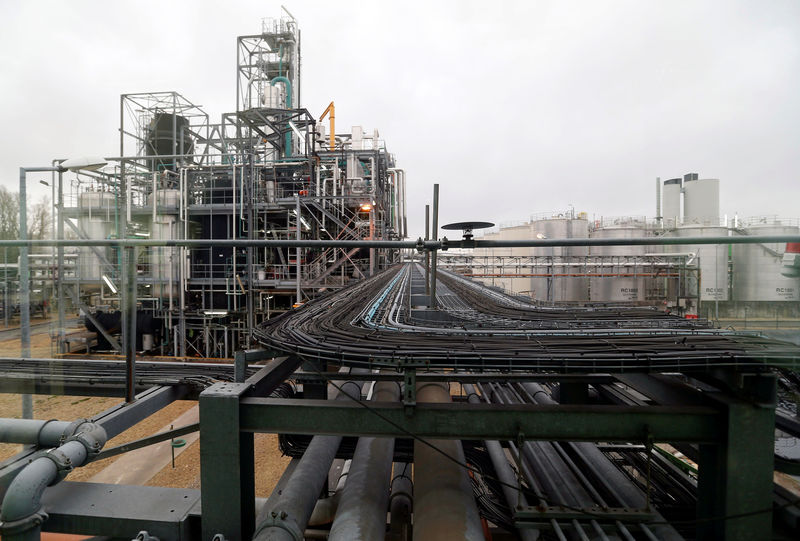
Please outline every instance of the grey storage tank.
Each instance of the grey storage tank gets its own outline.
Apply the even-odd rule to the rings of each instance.
[[[589,298],[589,279],[585,276],[586,270],[585,264],[588,256],[588,247],[561,246],[559,247],[537,247],[532,250],[532,255],[537,256],[536,260],[540,265],[533,268],[530,283],[531,297],[537,300],[552,302],[586,302]],[[562,239],[577,238],[586,238],[588,234],[588,220],[584,218],[573,218],[568,214],[567,216],[536,220],[531,225],[530,238]]]
[[[593,246],[591,250],[592,264],[601,265],[591,271],[599,276],[590,278],[590,298],[592,302],[640,302],[646,300],[646,288],[644,270],[641,265],[644,254],[652,251],[652,247],[641,245],[631,245],[627,246]],[[649,232],[643,222],[632,220],[621,220],[617,225],[601,226],[591,232],[590,237],[595,238],[633,238],[649,236]]]
[[[785,243],[738,244],[733,246],[733,301],[756,301],[795,302],[800,301],[800,277],[788,277],[782,274],[782,262],[786,247]],[[763,218],[749,221],[742,233],[748,235],[797,235],[800,231],[800,227],[772,218]]]
[[[115,212],[116,198],[114,193],[107,191],[87,191],[79,194],[78,199],[78,205],[80,213],[78,219],[78,226],[86,238],[100,240],[112,238],[116,233],[115,218]],[[97,246],[95,251],[90,247],[81,247],[79,251],[78,272],[79,277],[82,282],[81,286],[84,291],[99,290],[103,274],[112,284],[117,280],[112,274],[114,269],[107,266],[97,254],[102,255],[107,261],[114,263],[115,259],[112,255],[112,249],[106,246]],[[115,288],[120,285],[114,284]]]
[[[695,253],[700,272],[699,297],[700,301],[724,301],[729,299],[728,276],[728,258],[729,244],[703,244],[701,245],[672,245],[670,249],[673,253],[682,253],[691,252]],[[728,236],[728,228],[720,226],[698,226],[686,225],[666,234],[670,236],[685,237],[723,237]],[[688,289],[696,292],[697,284],[692,283]],[[695,280],[690,274],[686,280]]]

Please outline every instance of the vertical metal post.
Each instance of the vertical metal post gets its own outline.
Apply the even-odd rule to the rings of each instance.
[[[430,306],[433,310],[438,308],[436,297],[437,263],[437,250],[433,250],[431,256],[430,289]],[[438,240],[438,213],[439,191],[439,185],[437,182],[433,187],[433,206],[432,227],[431,236],[432,240]]]
[[[8,297],[8,267],[7,248],[4,248],[4,303],[3,307],[4,311],[4,322],[5,328],[8,328],[8,312],[9,308]]]
[[[250,387],[249,383],[222,383],[213,384],[199,396],[200,422],[201,476],[201,498],[215,504],[203,509],[201,523],[203,539],[211,539],[217,534],[221,534],[230,541],[251,540],[255,528],[254,443],[253,433],[240,432],[239,399]]]
[[[301,248],[297,246],[296,251],[296,301],[297,303],[301,302],[301,266],[300,262],[301,254]],[[299,194],[295,194],[296,204],[296,240],[301,240],[300,214],[301,212]]]
[[[427,249],[425,252],[425,294],[430,296],[430,253]],[[430,205],[425,205],[425,241],[430,240]]]
[[[369,240],[375,240],[375,209],[373,205],[369,212],[369,228],[370,226]],[[373,276],[375,272],[375,257],[376,253],[374,248],[369,248],[369,276]]]
[[[125,281],[126,287],[124,304],[125,308],[124,313],[127,313],[127,326],[124,330],[127,335],[127,341],[123,342],[125,351],[126,363],[126,402],[133,402],[135,399],[135,393],[136,373],[135,369],[137,338],[137,319],[136,308],[137,302],[136,297],[137,293],[136,258],[136,247],[129,247],[125,249]]]
[[[725,413],[726,433],[725,441],[715,444],[700,445],[697,516],[699,522],[696,539],[700,540],[713,539],[740,540],[772,540],[772,512],[758,512],[771,505],[773,486],[774,434],[775,404],[756,404],[727,396],[720,399]],[[774,375],[757,376],[767,394],[775,394],[776,382]],[[715,517],[737,516],[724,520],[713,520]]]
[[[254,253],[254,247],[249,245],[246,249],[246,255],[247,275],[248,285],[246,295],[247,321],[247,330],[246,347],[251,347],[252,341],[252,334],[255,323],[253,291],[255,282],[253,257]],[[255,233],[256,221],[254,218],[254,208],[253,204],[254,192],[254,185],[255,177],[252,162],[242,167],[242,177],[241,179],[243,186],[245,182],[245,171],[247,171],[247,177],[248,187],[246,201],[241,201],[241,203],[247,211],[247,217],[248,239],[255,239]]]
[[[21,351],[21,358],[30,358],[31,354],[30,343],[30,295],[28,249],[28,245],[24,245],[20,248],[19,263],[20,317]],[[19,226],[20,240],[27,240],[28,236],[27,229],[26,173],[26,168],[20,168],[19,185],[19,201],[20,205]],[[29,420],[33,417],[32,395],[25,393],[22,397],[22,417]]]
[[[65,320],[64,275],[64,247],[60,245],[57,248],[57,292],[58,314],[58,353],[63,353],[65,337]],[[57,239],[62,241],[64,237],[63,206],[63,180],[62,173],[59,169],[58,175],[57,228]]]

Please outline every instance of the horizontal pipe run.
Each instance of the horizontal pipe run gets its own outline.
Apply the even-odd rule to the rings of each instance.
[[[713,443],[723,441],[724,432],[719,411],[708,407],[574,405],[541,405],[525,404],[503,405],[446,403],[438,404],[416,404],[413,417],[408,418],[403,404],[370,404],[370,411],[355,403],[300,399],[243,398],[240,402],[240,427],[242,431],[273,433],[356,436],[407,437],[408,433],[398,430],[384,418],[423,438],[516,440],[521,432],[527,440],[566,441],[644,441],[649,435],[657,442],[694,442]]]
[[[368,248],[445,250],[449,248],[484,248],[531,247],[663,245],[721,244],[800,243],[800,235],[759,235],[761,236],[713,237],[648,237],[626,238],[587,238],[512,240],[440,241],[436,240],[426,241],[329,240],[294,240],[248,239],[170,239],[166,240],[148,239],[81,239],[55,240],[51,239],[31,240],[0,240],[0,248],[8,247],[93,246],[148,247],[206,247],[210,246],[227,247],[287,247],[316,248],[323,247],[346,248],[362,247]]]
[[[67,432],[72,423],[68,421],[17,419],[4,418],[0,420],[0,443],[30,444],[47,447],[54,447],[59,445],[61,439]]]
[[[678,277],[679,273],[465,273],[461,276],[477,278],[496,277],[518,278],[527,277],[588,277],[595,278],[618,277],[655,277],[659,278],[670,277]]]

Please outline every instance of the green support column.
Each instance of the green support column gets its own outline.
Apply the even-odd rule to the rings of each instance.
[[[324,400],[328,398],[327,393],[327,381],[321,377],[316,380],[306,380],[303,384],[303,397],[310,399],[320,399]],[[328,370],[327,362],[312,359],[305,361],[302,365],[302,369],[307,372],[311,373],[324,372]]]
[[[212,385],[200,395],[201,501],[208,502],[202,508],[202,539],[211,540],[215,534],[223,534],[227,541],[242,541],[251,539],[254,531],[255,521],[254,454],[254,439],[252,433],[240,432],[239,405],[240,396],[250,388],[250,383],[232,383],[224,382]]]
[[[698,492],[698,517],[697,540],[772,540],[772,511],[724,520],[716,518],[749,513],[772,508],[775,405],[767,403],[754,403],[725,397],[720,399],[727,411],[726,439],[723,443],[716,445],[700,445]],[[773,374],[760,377],[762,383],[772,387],[774,397],[775,379]]]

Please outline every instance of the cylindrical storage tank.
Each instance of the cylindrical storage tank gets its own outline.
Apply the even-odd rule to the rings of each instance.
[[[680,206],[681,184],[681,178],[675,178],[664,181],[662,203],[662,217],[665,228],[672,228],[680,224],[681,211]]]
[[[266,198],[268,203],[276,203],[276,182],[272,180],[268,180],[266,183]]]
[[[116,198],[113,193],[105,191],[90,191],[79,194],[78,201],[80,212],[77,225],[87,238],[95,240],[109,239],[116,233],[115,224],[115,210]],[[83,290],[99,289],[103,274],[113,283],[116,277],[112,276],[114,269],[109,267],[98,257],[97,252],[105,256],[106,260],[113,263],[114,259],[111,255],[112,250],[105,246],[97,246],[96,251],[89,247],[81,247],[79,252],[78,271],[78,278],[85,283],[80,284]]]
[[[729,299],[728,276],[728,257],[729,245],[701,244],[703,245],[673,245],[670,250],[674,253],[692,252],[696,254],[696,261],[699,266],[700,275],[699,294],[700,301],[724,301]],[[683,226],[668,234],[672,236],[685,237],[721,237],[728,236],[728,228],[717,226]],[[689,291],[694,291],[696,287],[693,283],[695,279],[690,272],[686,278],[689,282]]]
[[[265,108],[285,108],[285,102],[284,93],[281,85],[266,85],[263,92],[262,101]]]
[[[176,189],[158,189],[155,193],[155,201],[157,207],[177,208],[180,203],[180,191]],[[151,193],[148,197],[147,203],[149,206],[153,204],[153,194]]]
[[[788,277],[782,274],[783,266],[783,258],[786,248],[786,243],[759,243],[755,244],[737,244],[733,246],[733,301],[800,301],[800,277]],[[800,231],[797,226],[785,225],[779,223],[765,224],[752,225],[745,228],[746,235],[797,235]]]
[[[155,246],[150,248],[150,277],[152,281],[151,297],[169,296],[169,288],[172,288],[173,295],[177,295],[177,283],[179,276],[178,263],[179,265],[178,249],[174,247],[165,247]],[[163,209],[178,208],[180,200],[180,191],[173,189],[160,189],[155,192],[157,211],[155,220],[151,225],[151,240],[172,240],[178,237],[178,228],[177,215],[164,212]],[[149,195],[148,206],[153,204],[153,194]]]
[[[692,180],[690,177],[684,184],[684,224],[688,225],[693,224],[711,226],[719,226],[719,179],[702,179]]]
[[[189,160],[188,156],[194,153],[194,141],[189,119],[180,115],[176,115],[169,113],[155,113],[148,126],[145,143],[145,151],[147,156],[173,156],[151,160],[149,166],[154,171],[160,171],[164,169],[176,170],[176,164],[181,160],[172,155],[184,155]]]
[[[553,302],[586,302],[589,298],[589,281],[585,265],[588,255],[588,247],[559,246],[561,247],[538,247],[532,249],[531,255],[535,256],[536,265],[531,270],[530,288],[532,299]],[[588,237],[588,220],[581,218],[557,217],[532,221],[529,238],[563,239]]]
[[[644,254],[649,252],[650,247],[642,245],[632,245],[628,246],[591,246],[591,263],[598,266],[591,267],[591,273],[599,275],[590,279],[590,298],[592,302],[641,302],[646,300],[646,287],[644,274],[647,270],[642,263]],[[633,224],[598,228],[591,233],[592,238],[633,238],[649,236],[644,224],[639,225]]]

